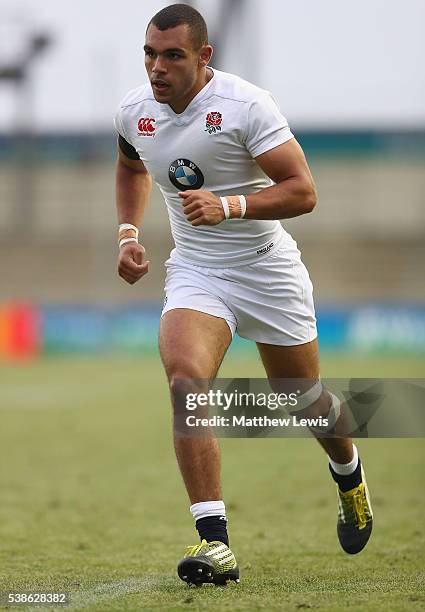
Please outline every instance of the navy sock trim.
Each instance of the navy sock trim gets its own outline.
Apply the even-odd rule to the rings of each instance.
[[[357,467],[352,474],[346,475],[341,475],[336,473],[333,469],[329,463],[329,469],[331,473],[333,480],[337,483],[339,487],[342,492],[346,492],[360,485],[362,481],[361,470],[361,462],[359,458]]]
[[[216,541],[222,542],[228,546],[229,544],[229,540],[227,530],[227,520],[225,516],[222,515],[210,516],[199,519],[196,522],[196,528],[202,541],[204,538],[207,542]]]

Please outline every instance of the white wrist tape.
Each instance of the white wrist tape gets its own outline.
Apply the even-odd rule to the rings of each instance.
[[[134,237],[127,237],[129,238],[124,238],[119,241],[119,248],[120,248],[125,244],[131,242],[135,241],[134,242],[138,243],[138,239]]]
[[[131,230],[135,231],[136,235],[136,237],[137,239],[139,234],[139,230],[135,225],[128,223],[121,223],[123,224],[119,224],[119,232],[127,230]]]
[[[241,219],[245,217],[247,205],[246,203],[246,199],[244,195],[238,195],[241,207],[241,212],[240,217]]]
[[[227,197],[220,197],[220,200],[224,211],[225,219],[229,219],[230,217],[230,212],[228,202],[226,198]]]

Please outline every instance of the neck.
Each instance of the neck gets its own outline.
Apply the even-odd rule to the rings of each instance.
[[[196,83],[194,87],[187,96],[183,99],[175,103],[170,104],[170,106],[175,113],[178,114],[182,113],[196,96],[206,85],[213,77],[213,72],[209,67],[205,67],[200,74],[199,78]]]

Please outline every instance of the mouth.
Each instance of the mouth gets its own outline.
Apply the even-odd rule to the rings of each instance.
[[[165,93],[169,90],[170,86],[167,82],[159,79],[155,79],[151,81],[152,87],[156,93],[161,94]]]

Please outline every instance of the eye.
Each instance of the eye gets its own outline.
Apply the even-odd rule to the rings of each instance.
[[[169,57],[174,60],[176,59],[178,59],[182,56],[180,54],[176,53],[171,53],[170,52]]]
[[[151,49],[145,49],[145,55],[149,57],[154,57],[154,51]]]

